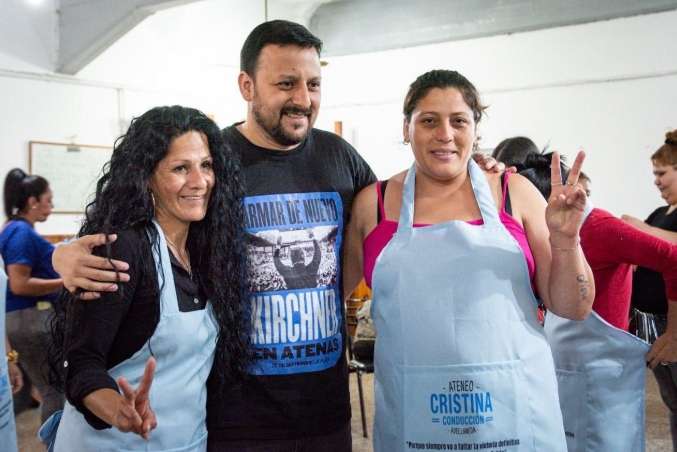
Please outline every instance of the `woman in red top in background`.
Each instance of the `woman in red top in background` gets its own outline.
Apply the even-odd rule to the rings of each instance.
[[[552,349],[557,371],[560,400],[569,452],[592,449],[635,452],[644,450],[644,392],[645,382],[644,359],[652,367],[677,360],[677,326],[677,322],[668,322],[666,332],[658,338],[652,347],[627,332],[632,284],[632,265],[642,265],[662,273],[671,310],[677,298],[677,246],[656,237],[644,233],[601,209],[594,208],[588,203],[580,233],[582,250],[592,269],[596,288],[596,293],[592,308],[594,313],[582,322],[573,322],[548,313],[545,322],[545,331]],[[551,154],[531,154],[527,158],[520,173],[534,184],[546,198],[550,193]],[[589,195],[589,177],[581,175],[579,182]]]
[[[582,226],[580,233],[582,247],[587,260],[593,271],[596,289],[596,294],[592,309],[611,325],[623,330],[628,330],[630,304],[632,288],[632,265],[645,266],[663,274],[666,287],[666,293],[669,300],[677,300],[677,246],[654,236],[644,233],[603,209],[592,208]],[[518,166],[520,173],[528,179],[547,197],[550,193],[550,166],[551,154],[533,154],[528,156],[526,162]],[[581,174],[579,182],[589,196],[591,183],[587,175]],[[677,333],[677,323],[674,327]]]

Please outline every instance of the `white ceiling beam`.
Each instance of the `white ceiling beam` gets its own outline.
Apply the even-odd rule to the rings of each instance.
[[[59,46],[57,66],[56,71],[65,74],[74,75],[121,37],[147,17],[160,10],[201,0],[62,0],[58,11],[59,17]]]

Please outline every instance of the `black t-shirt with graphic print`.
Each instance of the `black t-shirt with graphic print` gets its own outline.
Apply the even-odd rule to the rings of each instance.
[[[313,129],[298,147],[290,151],[277,151],[254,146],[234,126],[224,129],[225,142],[240,155],[245,189],[245,215],[248,257],[248,280],[252,317],[251,341],[256,359],[249,377],[241,384],[218,392],[215,379],[209,382],[207,410],[210,440],[267,439],[291,439],[330,433],[344,427],[351,417],[345,351],[346,342],[341,289],[341,249],[353,199],[362,188],[376,180],[368,165],[350,144],[332,133]]]

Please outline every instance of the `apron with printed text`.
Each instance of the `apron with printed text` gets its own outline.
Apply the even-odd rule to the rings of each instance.
[[[11,387],[8,372],[8,365],[5,356],[6,352],[5,347],[5,308],[7,284],[7,277],[4,270],[4,263],[0,256],[0,314],[3,318],[0,318],[0,416],[0,442],[3,451],[10,452],[17,452],[17,447],[16,430],[13,409],[13,403]]]
[[[94,430],[73,406],[67,403],[57,432],[55,448],[56,452],[89,451],[132,451],[198,452],[206,450],[207,435],[206,424],[206,381],[213,363],[217,330],[211,303],[203,310],[180,313],[169,254],[164,235],[160,227],[155,223],[160,242],[159,251],[153,250],[160,287],[160,320],[151,338],[131,357],[109,370],[109,374],[115,379],[123,375],[134,388],[139,384],[148,358],[154,356],[157,362],[155,374],[150,393],[150,404],[157,417],[157,428],[151,431],[149,442],[134,433],[123,433],[114,428]]]
[[[537,317],[537,305],[532,290],[522,249],[501,223],[488,183],[480,168],[471,160],[469,164],[469,175],[483,221],[481,227],[457,220],[413,229],[415,180],[415,165],[405,177],[398,231],[378,258],[374,269],[372,313],[378,336],[375,349],[375,399],[374,448],[376,452],[423,450],[457,450],[558,452],[566,450],[552,355]]]
[[[609,324],[593,311],[584,321],[573,321],[548,313],[545,320],[545,332],[552,349],[559,386],[559,394],[567,443],[569,452],[592,452],[603,451],[626,452],[643,452],[645,448],[644,428],[645,424],[645,390],[646,356],[650,346],[635,336]]]

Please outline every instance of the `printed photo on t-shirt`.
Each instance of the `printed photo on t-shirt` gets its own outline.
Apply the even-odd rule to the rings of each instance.
[[[343,225],[343,208],[340,196],[335,192],[318,192],[256,196],[245,198],[245,212],[248,258],[248,274],[252,319],[251,339],[256,359],[251,373],[263,375],[294,374],[324,370],[335,365],[342,351],[342,304],[339,288],[339,262]]]

